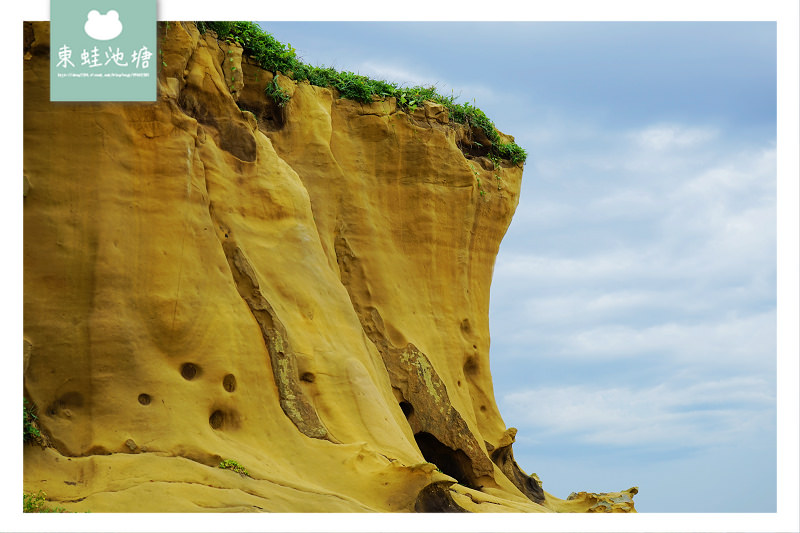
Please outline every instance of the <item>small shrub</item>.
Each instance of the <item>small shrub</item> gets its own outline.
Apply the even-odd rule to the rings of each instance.
[[[40,490],[36,493],[23,493],[23,513],[63,513],[67,512],[64,508],[58,507],[50,508],[45,505],[46,499],[46,495],[44,491]]]
[[[245,467],[244,467],[235,460],[228,459],[220,462],[219,468],[224,469],[231,470],[243,476],[250,477],[249,473]]]
[[[506,159],[515,164],[524,163],[527,157],[527,152],[518,145],[514,143],[502,143],[498,144],[494,144],[492,148],[493,152],[502,159]]]
[[[290,95],[280,87],[280,86],[277,82],[278,74],[276,73],[271,83],[266,86],[265,90],[265,94],[271,98],[278,106],[283,107],[287,104],[290,99]]]
[[[38,418],[35,413],[35,408],[30,404],[26,398],[23,398],[23,409],[24,413],[23,424],[23,435],[24,442],[35,441],[40,442],[42,438],[41,432],[38,426]]]

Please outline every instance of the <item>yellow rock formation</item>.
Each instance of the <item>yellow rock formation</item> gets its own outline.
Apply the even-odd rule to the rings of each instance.
[[[192,23],[172,23],[160,36],[163,58],[156,103],[49,103],[49,24],[26,23],[24,71],[24,293],[25,395],[36,407],[48,446],[26,445],[24,461],[25,491],[45,490],[49,500],[71,511],[202,511],[353,512],[473,511],[482,512],[631,511],[634,491],[558,499],[543,491],[537,477],[524,474],[512,457],[515,429],[506,427],[495,403],[489,366],[489,289],[495,257],[518,201],[522,168],[469,155],[471,131],[448,122],[446,110],[430,102],[407,115],[391,99],[365,104],[338,98],[334,91],[278,77],[292,97],[283,109],[263,95],[274,76],[210,32],[202,36]],[[217,467],[223,459],[236,461],[248,474]],[[242,80],[221,66],[232,57]]]

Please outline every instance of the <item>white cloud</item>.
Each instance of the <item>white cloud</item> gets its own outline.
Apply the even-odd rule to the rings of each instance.
[[[580,299],[551,299],[526,305],[521,311],[513,310],[500,321],[507,325],[493,331],[493,338],[501,339],[504,347],[513,346],[517,349],[493,350],[492,358],[504,360],[522,358],[526,361],[507,361],[512,365],[535,365],[539,363],[559,363],[566,368],[579,367],[580,363],[624,364],[642,368],[652,365],[668,365],[674,372],[689,371],[704,375],[723,375],[740,374],[774,376],[777,352],[775,311],[754,312],[745,316],[721,316],[714,319],[693,320],[691,316],[682,318],[683,322],[674,321],[680,314],[673,309],[653,309],[652,304],[635,297],[628,301],[622,299],[611,304],[621,306],[620,310],[603,311],[590,300],[588,309],[582,308]],[[663,319],[653,324],[645,322],[651,315]],[[644,323],[636,323],[636,317],[645,316]]]
[[[468,94],[470,103],[474,100],[478,107],[496,99],[496,94],[489,86],[478,84],[454,84],[433,74],[427,74],[395,64],[373,61],[366,61],[358,64],[358,72],[375,78],[395,83],[401,86],[410,86],[435,87],[438,93],[448,97],[452,93],[458,102],[464,101]]]
[[[660,199],[656,197],[652,191],[647,190],[631,188],[612,192],[592,201],[589,208],[594,211],[607,213],[612,217],[621,215],[630,216],[635,215],[640,216],[654,213],[660,206]]]
[[[734,377],[729,379],[676,383],[666,382],[650,387],[625,386],[614,388],[602,388],[590,384],[542,387],[510,393],[503,397],[503,415],[523,424],[542,439],[552,439],[558,435],[569,435],[571,442],[609,446],[658,447],[664,449],[681,449],[686,447],[733,444],[744,435],[759,431],[774,431],[774,393],[768,381],[755,377]]]
[[[525,209],[518,209],[514,216],[514,222],[521,227],[529,227],[532,225],[539,228],[545,228],[549,226],[562,225],[570,220],[574,220],[579,213],[578,207],[570,203],[552,201],[541,201],[537,199],[532,199],[526,203]]]
[[[367,61],[359,64],[358,71],[362,74],[402,85],[408,85],[412,86],[417,85],[424,86],[428,86],[440,84],[440,81],[422,75],[418,72],[395,65]]]
[[[670,361],[677,369],[766,374],[775,368],[776,163],[774,145],[759,146],[728,142],[714,127],[679,125],[653,126],[633,131],[612,132],[577,123],[575,136],[583,143],[593,130],[598,140],[588,152],[577,145],[575,155],[556,150],[539,151],[540,167],[553,171],[528,198],[524,194],[496,264],[492,292],[492,335],[506,351],[493,350],[492,358],[532,356],[570,361]],[[570,139],[568,127],[555,128],[560,143]],[[521,233],[514,228],[518,219],[525,228]],[[599,145],[609,147],[604,153],[595,148]],[[538,179],[527,171],[524,179]]]
[[[654,125],[630,134],[635,143],[641,147],[656,150],[662,150],[678,148],[693,147],[704,144],[716,138],[718,133],[714,128],[692,127],[688,127],[676,124],[671,125]]]
[[[528,282],[545,283],[551,286],[562,284],[581,284],[587,281],[594,283],[598,281],[608,281],[637,269],[645,268],[646,258],[638,254],[633,250],[614,250],[589,256],[583,255],[577,249],[574,255],[565,257],[510,251],[498,259],[495,269],[495,276],[499,279],[513,278],[521,284]]]
[[[625,279],[673,284],[677,280],[712,284],[718,277],[735,278],[741,284],[774,269],[776,238],[776,163],[774,146],[734,148],[720,142],[710,143],[699,153],[678,148],[667,154],[642,153],[634,141],[643,136],[658,137],[652,132],[666,130],[672,143],[720,141],[712,128],[671,126],[646,128],[635,134],[597,131],[612,148],[602,156],[578,151],[577,156],[567,157],[562,153],[539,153],[538,169],[550,174],[549,180],[536,182],[539,188],[524,194],[496,266],[497,277],[509,276],[522,284],[544,282],[550,286],[594,284]],[[539,240],[525,239],[534,245],[522,247],[514,242],[517,219],[526,226],[524,236],[539,234]],[[569,237],[559,241],[547,240],[552,233]],[[524,179],[537,179],[527,173]]]
[[[577,331],[563,341],[561,355],[583,358],[601,357],[607,359],[631,357],[666,357],[675,364],[686,365],[709,363],[726,367],[743,363],[749,366],[774,369],[776,349],[775,333],[776,319],[774,311],[714,322],[686,324],[671,322],[645,327],[637,327],[620,324],[607,324]]]
[[[624,290],[609,292],[590,292],[559,294],[529,299],[522,302],[522,306],[529,317],[545,317],[548,322],[577,319],[579,324],[587,319],[594,321],[602,320],[615,313],[636,311],[657,301],[659,294],[650,290]]]

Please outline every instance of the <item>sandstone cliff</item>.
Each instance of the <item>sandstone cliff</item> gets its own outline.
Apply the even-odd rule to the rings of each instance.
[[[292,98],[281,108],[263,94],[273,77],[232,45],[185,22],[160,27],[164,64],[158,78],[159,101],[151,104],[74,104],[49,102],[49,24],[26,22],[24,77],[24,295],[25,395],[37,408],[44,444],[24,447],[25,491],[45,490],[49,499],[71,511],[273,511],[277,512],[444,511],[524,512],[633,510],[633,490],[599,495],[582,493],[566,501],[552,497],[515,463],[512,450],[516,430],[507,427],[496,407],[489,368],[489,289],[495,257],[518,201],[522,167],[502,162],[498,168],[471,149],[472,131],[451,122],[442,107],[431,102],[407,114],[391,99],[365,104],[339,98],[334,90],[278,78]],[[248,474],[218,468],[223,460],[235,460]],[[229,60],[244,77],[230,76]]]

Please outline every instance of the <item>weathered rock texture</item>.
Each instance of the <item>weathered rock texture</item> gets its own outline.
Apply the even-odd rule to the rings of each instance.
[[[25,395],[36,405],[49,447],[25,446],[25,490],[45,490],[49,499],[72,511],[531,511],[633,510],[629,492],[554,499],[516,465],[511,448],[516,430],[506,428],[495,403],[489,367],[488,292],[496,253],[517,204],[522,169],[470,155],[471,131],[449,123],[441,107],[430,103],[407,115],[391,99],[366,105],[342,99],[330,90],[278,79],[293,96],[285,108],[276,107],[263,93],[273,76],[242,57],[241,48],[202,34],[190,22],[161,26],[163,58],[157,103],[49,103],[49,27],[45,22],[25,25],[24,116],[24,285]],[[217,467],[223,459],[235,459],[249,471],[249,477]]]

